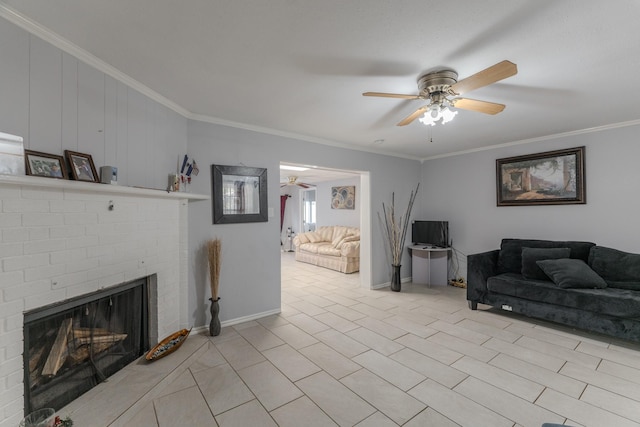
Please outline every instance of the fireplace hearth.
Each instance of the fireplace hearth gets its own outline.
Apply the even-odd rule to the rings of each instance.
[[[149,291],[147,278],[142,278],[124,284],[104,289],[75,298],[29,311],[24,314],[24,378],[25,414],[42,408],[51,407],[58,410],[142,355],[149,348],[148,297]]]

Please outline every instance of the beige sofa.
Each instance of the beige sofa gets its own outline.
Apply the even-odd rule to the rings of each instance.
[[[295,236],[293,242],[295,246],[295,260],[339,271],[343,273],[351,273],[359,271],[360,239],[360,231],[358,227],[335,226],[322,226],[315,231],[302,233]]]

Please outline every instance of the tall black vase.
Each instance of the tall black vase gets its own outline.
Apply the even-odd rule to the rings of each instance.
[[[400,292],[401,290],[401,277],[400,273],[401,269],[401,265],[392,265],[393,271],[391,281],[391,285],[390,287],[392,291],[396,292]]]
[[[218,336],[221,331],[221,324],[219,318],[219,309],[220,311],[219,302],[220,298],[219,297],[215,300],[208,298],[211,302],[210,312],[211,314],[211,321],[209,327],[209,331],[211,336]]]

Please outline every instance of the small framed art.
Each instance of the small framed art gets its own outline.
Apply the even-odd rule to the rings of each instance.
[[[64,160],[62,156],[35,151],[29,150],[24,150],[25,158],[26,174],[28,175],[53,178],[67,179],[67,175]]]
[[[91,155],[76,152],[68,150],[65,150],[65,156],[69,162],[72,177],[76,180],[92,182],[99,182],[99,178]]]

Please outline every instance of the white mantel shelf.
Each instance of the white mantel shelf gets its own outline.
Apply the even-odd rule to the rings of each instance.
[[[156,198],[177,199],[184,199],[190,201],[209,200],[211,196],[184,192],[168,192],[165,190],[123,186],[68,180],[62,179],[28,176],[0,175],[0,186],[25,186],[45,188],[65,189],[73,191],[110,194],[132,196]]]

